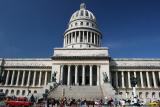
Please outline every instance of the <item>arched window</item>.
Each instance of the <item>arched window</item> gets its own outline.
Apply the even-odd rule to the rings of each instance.
[[[152,92],[152,98],[155,98],[155,92]]]
[[[139,92],[139,98],[142,98],[142,92]]]
[[[146,97],[147,99],[149,95],[149,94],[147,91],[145,95]]]
[[[80,25],[83,25],[83,22],[80,22]]]
[[[87,22],[86,25],[89,26],[89,22]]]
[[[76,21],[75,26],[77,26],[77,22]]]
[[[5,92],[5,93],[7,96],[9,92],[8,88]]]
[[[20,90],[17,90],[16,94],[19,95],[20,94]]]
[[[14,94],[14,90],[11,90],[11,94]]]
[[[92,27],[94,27],[94,24],[92,22]]]
[[[34,90],[34,94],[38,93],[36,92],[38,91]]]
[[[22,94],[24,97],[25,93],[25,90],[22,90]]]

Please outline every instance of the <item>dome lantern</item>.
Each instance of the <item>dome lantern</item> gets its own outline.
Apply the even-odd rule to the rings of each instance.
[[[80,8],[81,9],[86,9],[86,7],[85,3],[81,3]]]

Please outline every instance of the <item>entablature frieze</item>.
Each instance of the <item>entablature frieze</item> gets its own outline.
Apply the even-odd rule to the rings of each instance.
[[[83,66],[89,65],[93,66],[94,65],[98,66],[105,65],[110,65],[106,63],[107,64],[101,63],[103,64],[97,63],[54,63],[54,65],[58,65],[62,66],[66,65],[70,66],[74,65],[72,66],[76,66],[83,65],[81,66],[85,65]]]
[[[110,66],[110,69],[159,69],[160,71],[160,66]]]
[[[52,66],[4,66],[4,69],[52,69]]]
[[[112,69],[109,71],[114,72],[147,72],[145,71],[150,72],[160,72],[160,70],[154,69]]]
[[[136,90],[139,91],[159,91],[160,89],[160,88],[147,88],[149,87],[141,88],[137,87]],[[133,90],[132,88],[118,88],[119,92],[120,91]]]
[[[49,72],[53,69],[37,69],[39,68],[35,69],[31,69],[19,68],[7,68],[2,71],[42,71]]]

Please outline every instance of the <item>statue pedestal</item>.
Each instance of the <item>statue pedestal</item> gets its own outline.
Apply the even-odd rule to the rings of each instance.
[[[106,82],[102,85],[101,86],[103,92],[103,96],[109,98],[114,98],[115,96],[115,91],[110,82]]]

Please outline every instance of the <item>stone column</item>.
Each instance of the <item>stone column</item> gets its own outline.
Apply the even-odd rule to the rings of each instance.
[[[130,71],[128,71],[128,87],[131,88],[131,84],[130,77]]]
[[[68,79],[67,77],[68,81],[67,79],[67,85],[70,85],[70,71],[71,73],[70,69],[70,65],[68,65]]]
[[[148,71],[146,72],[147,84],[148,88],[152,88],[150,86],[149,75],[148,76]]]
[[[70,44],[70,34],[68,33],[67,37],[68,35],[68,44]]]
[[[92,86],[92,65],[90,65],[90,86]]]
[[[8,85],[9,77],[10,73],[8,69],[7,74],[5,85]]]
[[[47,85],[47,80],[48,72],[46,70],[45,75],[45,81],[44,85]]]
[[[65,37],[64,35],[64,39],[63,43],[64,45],[63,46],[65,47]]]
[[[18,71],[16,82],[16,86],[18,86],[20,74],[20,71]]]
[[[94,44],[96,44],[96,36],[94,32]]]
[[[137,78],[136,72],[134,72],[134,77]],[[134,86],[137,87],[137,86],[138,85]],[[138,82],[138,81],[137,80],[137,82]]]
[[[124,73],[125,72],[121,71],[122,81],[122,88],[126,87],[124,85]]]
[[[92,32],[90,32],[90,43],[92,43]]]
[[[101,35],[98,35],[99,40],[99,44],[97,45],[101,46]]]
[[[65,47],[67,44],[67,35],[65,35]]]
[[[21,86],[25,85],[24,84],[25,74],[27,72],[23,71],[22,70],[23,74]]]
[[[80,31],[78,31],[78,43],[80,43]]]
[[[63,84],[63,73],[64,65],[61,65],[61,80],[60,78],[61,84]]]
[[[141,88],[144,88],[143,77],[143,75],[141,71],[140,74],[141,84]]]
[[[69,34],[67,34],[67,46],[69,43]]]
[[[86,41],[88,44],[88,31],[86,31]]]
[[[78,85],[77,80],[78,73],[77,66],[76,64],[75,67],[75,85]]]
[[[84,31],[82,31],[82,38],[83,36],[82,42],[85,43],[85,40]]]
[[[36,71],[34,71],[33,82],[33,86],[35,86],[36,78]]]
[[[71,43],[69,44],[72,44],[73,40],[73,33],[71,31],[70,36],[71,41],[70,39]]]
[[[97,46],[99,46],[99,37],[97,33]]]
[[[30,85],[30,81],[31,71],[29,71],[27,83],[27,87],[28,86]]]
[[[118,72],[116,70],[115,74],[116,72],[116,88],[118,88]]]
[[[160,80],[160,72],[158,72],[159,78],[159,82]]]
[[[40,71],[39,82],[39,86],[41,86],[41,83],[42,71]]]
[[[12,74],[11,83],[10,85],[13,85],[15,72],[13,69],[12,73],[13,72]]]
[[[157,87],[155,75],[155,73],[156,72],[152,71],[153,82],[154,84],[154,88],[158,88]]]
[[[85,66],[83,64],[82,68],[83,66],[82,75],[82,85],[85,85]]]
[[[97,86],[99,86],[100,82],[100,76],[99,78],[100,74],[100,65],[97,65]]]

